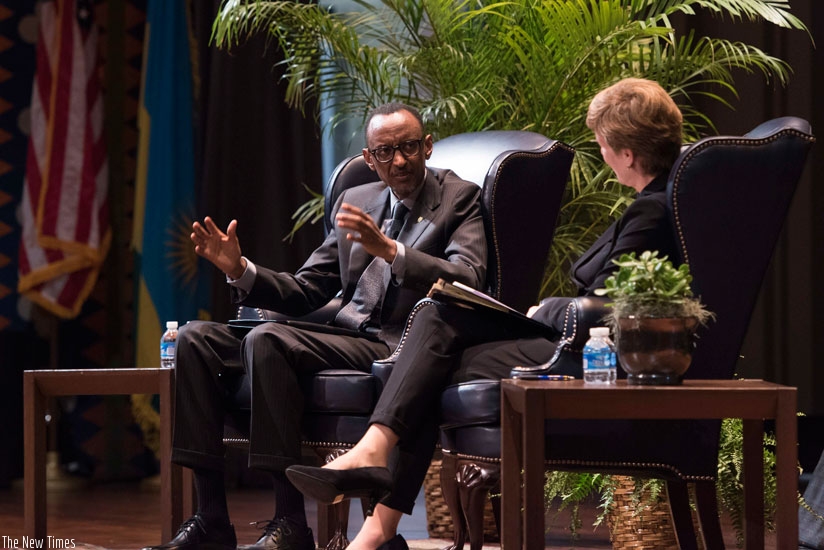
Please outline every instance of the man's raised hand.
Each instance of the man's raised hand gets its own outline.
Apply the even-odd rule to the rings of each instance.
[[[237,236],[237,220],[232,220],[229,224],[225,233],[220,230],[211,218],[207,216],[202,223],[195,221],[193,225],[193,231],[191,235],[191,239],[195,246],[195,252],[212,263],[232,279],[237,279],[242,276],[246,268],[246,263],[241,254],[241,250]]]

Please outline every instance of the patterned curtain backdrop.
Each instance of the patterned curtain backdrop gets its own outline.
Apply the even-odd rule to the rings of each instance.
[[[134,366],[134,295],[130,246],[137,152],[137,104],[139,96],[146,0],[95,0],[94,19],[100,33],[99,44],[105,105],[105,133],[109,164],[109,201],[112,237],[109,252],[93,291],[76,320],[59,322],[55,347],[58,368],[87,368]],[[155,458],[146,444],[143,432],[132,416],[129,396],[81,396],[74,399],[61,400],[59,439],[61,461],[69,472],[99,480],[140,479],[156,472]]]
[[[17,256],[22,230],[16,217],[16,210],[22,196],[26,153],[30,125],[28,115],[35,64],[35,48],[38,25],[30,0],[18,0],[4,3],[0,8],[0,76],[0,166],[0,330],[23,330],[24,322],[18,309],[17,289]]]
[[[105,115],[102,130],[108,151],[109,165],[108,194],[111,217],[111,244],[97,280],[74,320],[62,320],[17,293],[19,244],[21,239],[20,214],[26,165],[26,149],[31,127],[30,104],[36,64],[35,57],[39,17],[45,1],[5,0],[0,9],[0,193],[0,408],[4,445],[0,451],[0,488],[22,473],[22,407],[20,391],[23,370],[41,368],[94,368],[133,365],[131,261],[127,255],[129,234],[123,230],[124,223],[132,214],[136,141],[135,117],[139,86],[145,0],[101,0],[85,3],[87,19],[99,33],[97,51],[101,64],[96,75],[102,87]],[[156,471],[155,461],[143,442],[143,435],[131,416],[128,397],[83,397],[57,400],[51,413],[58,419],[53,429],[64,466],[73,473],[103,479],[138,479]]]
[[[19,217],[30,125],[29,108],[34,77],[39,8],[44,1],[6,0],[0,6],[0,352],[0,438],[18,444],[4,445],[0,451],[0,488],[22,474],[22,405],[20,391],[24,369],[125,367],[136,365],[136,266],[132,248],[138,159],[138,124],[147,0],[95,0],[89,3],[97,31],[104,110],[103,132],[108,157],[111,243],[95,285],[74,319],[61,320],[17,293],[20,232]],[[321,238],[321,228],[305,229],[292,244],[280,243],[291,227],[291,214],[308,196],[301,183],[320,190],[319,135],[314,122],[285,107],[276,72],[277,52],[266,48],[262,38],[229,54],[209,46],[209,30],[218,2],[191,2],[189,46],[196,52],[193,59],[194,132],[195,198],[188,214],[199,217],[209,214],[221,220],[240,218],[245,252],[262,263],[284,269],[296,269]],[[128,396],[82,397],[58,400],[53,414],[59,419],[56,437],[64,467],[75,474],[108,480],[141,478],[156,472],[156,461],[148,446],[154,432],[153,407],[145,407],[138,425]],[[212,278],[213,318],[224,319],[232,315],[224,280],[208,265],[200,271]],[[154,358],[158,342],[147,337],[147,357]]]
[[[18,451],[22,445],[22,370],[44,365],[49,360],[44,354],[31,351],[45,349],[32,327],[21,315],[28,315],[26,311],[21,312],[17,292],[17,256],[21,233],[16,211],[22,195],[28,134],[28,108],[31,97],[37,25],[31,0],[5,0],[0,7],[0,415],[4,420],[0,425],[0,437],[5,443],[0,449],[0,489],[9,486],[10,482],[22,473],[22,457]]]

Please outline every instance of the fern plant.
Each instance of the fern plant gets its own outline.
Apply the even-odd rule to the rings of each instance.
[[[599,473],[552,471],[547,473],[544,491],[546,507],[551,510],[554,500],[559,500],[557,511],[571,509],[571,520],[568,527],[574,540],[577,536],[582,525],[578,513],[580,502],[593,497],[600,498],[599,511],[593,526],[601,525],[612,508],[616,486],[612,476]],[[744,507],[743,470],[743,424],[741,419],[723,419],[721,426],[716,487],[719,509],[728,513],[735,531],[738,547],[743,547]],[[776,507],[775,440],[773,434],[765,433],[763,441],[764,489],[764,526],[768,530],[773,532]],[[637,510],[665,500],[665,481],[658,479],[636,479],[633,500]],[[800,506],[806,506],[803,498],[799,495]]]
[[[218,46],[229,47],[256,33],[267,33],[285,53],[283,64],[287,102],[297,108],[321,104],[330,106],[329,131],[345,120],[362,120],[369,108],[391,100],[400,100],[418,108],[427,119],[427,128],[437,139],[463,132],[491,129],[533,130],[576,147],[577,151],[540,294],[566,295],[572,290],[567,267],[586,249],[628,202],[628,191],[615,182],[585,124],[587,105],[598,91],[626,76],[653,78],[672,94],[685,116],[685,139],[689,142],[713,127],[710,120],[694,106],[700,95],[724,103],[736,96],[734,71],[759,72],[783,85],[789,72],[785,62],[751,45],[716,37],[677,32],[670,19],[677,16],[687,20],[703,9],[733,22],[762,21],[790,29],[806,30],[804,24],[790,12],[789,0],[421,0],[356,1],[361,10],[338,14],[320,5],[288,1],[224,0],[214,23],[213,40]]]
[[[743,455],[741,450],[743,445],[743,424],[741,419],[726,419],[722,422],[718,460],[718,475],[716,483],[718,499],[720,508],[728,511],[736,533],[738,547],[743,546],[744,504],[743,465]],[[774,523],[776,496],[775,455],[773,450],[776,444],[774,436],[765,433],[763,458],[764,466],[764,500],[765,528],[771,531],[775,528]]]

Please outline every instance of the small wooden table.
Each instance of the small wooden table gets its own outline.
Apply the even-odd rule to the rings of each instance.
[[[24,526],[26,535],[38,541],[45,541],[47,531],[46,495],[46,426],[44,420],[48,396],[95,395],[160,394],[160,455],[161,501],[160,508],[161,542],[170,540],[183,520],[183,501],[181,468],[168,461],[171,454],[174,383],[174,369],[146,368],[125,368],[117,369],[40,370],[24,371]]]
[[[630,386],[622,379],[615,385],[586,385],[580,380],[559,382],[514,380],[506,379],[501,384],[502,439],[502,547],[511,550],[518,548],[538,549],[544,547],[544,513],[543,488],[545,436],[543,419],[710,419],[743,418],[745,494],[745,548],[764,548],[762,439],[764,419],[776,419],[776,475],[777,479],[776,530],[778,550],[797,549],[798,542],[796,389],[759,380],[688,380],[678,386]]]

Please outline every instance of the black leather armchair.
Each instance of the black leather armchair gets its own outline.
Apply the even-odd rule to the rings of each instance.
[[[667,192],[673,227],[680,246],[681,257],[673,260],[689,263],[694,278],[693,290],[718,318],[700,333],[687,379],[731,379],[756,299],[808,152],[814,140],[809,123],[793,116],[767,121],[742,137],[707,137],[684,149],[670,173]],[[715,490],[720,423],[715,421],[565,421],[546,424],[548,447],[552,450],[546,461],[548,469],[607,472],[665,479],[680,548],[696,548],[686,482],[694,482],[698,515],[706,549],[723,548]],[[481,505],[487,489],[498,486],[500,478],[500,385],[497,381],[479,380],[450,386],[442,396],[443,422],[441,430],[444,465],[441,476],[444,493],[450,492],[451,511],[456,528],[455,549],[462,548],[467,529],[472,550],[482,547]],[[567,308],[564,333],[551,362],[515,372],[581,372],[582,349],[590,326],[603,325],[607,298],[581,297],[573,300]]]
[[[487,291],[497,298],[524,310],[535,301],[544,266],[574,153],[573,148],[535,133],[523,131],[489,131],[456,135],[437,141],[427,166],[447,168],[482,187],[482,212],[489,249]],[[346,370],[325,370],[302,381],[305,400],[305,415],[303,421],[304,445],[312,449],[324,460],[329,460],[357,442],[366,430],[369,418],[391,369],[392,361],[376,361],[369,373]],[[350,187],[375,180],[376,176],[365,164],[362,157],[356,156],[340,162],[325,188],[325,204],[327,213],[342,191]],[[349,508],[348,500],[328,508],[319,508],[318,544],[331,549],[342,550],[348,543],[346,536]],[[226,444],[247,445],[249,408],[251,401],[248,380],[244,380],[234,397],[235,411],[227,417],[225,435]],[[333,302],[302,319],[323,322],[333,319],[338,306]],[[239,318],[275,318],[278,314],[260,309],[240,308]],[[328,231],[331,227],[332,220],[327,216],[325,223]]]

